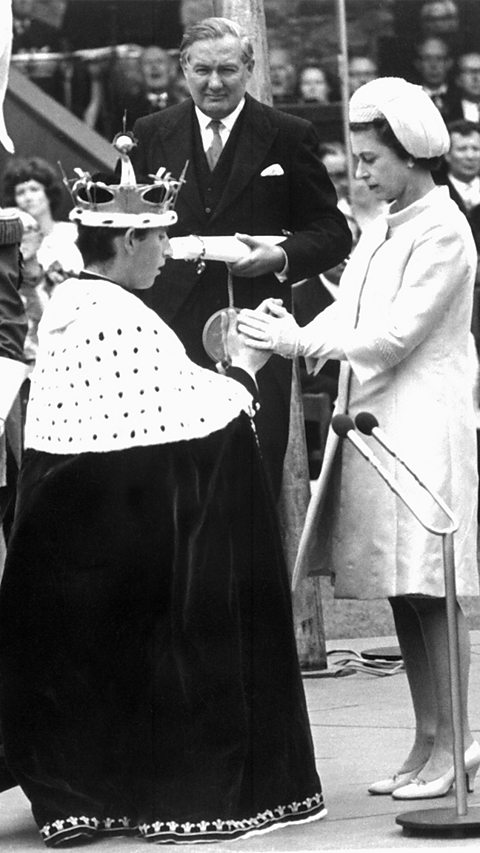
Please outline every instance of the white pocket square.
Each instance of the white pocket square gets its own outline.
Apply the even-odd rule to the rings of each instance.
[[[282,167],[279,163],[275,163],[265,168],[261,173],[261,177],[270,176],[279,176],[284,174],[284,171]]]

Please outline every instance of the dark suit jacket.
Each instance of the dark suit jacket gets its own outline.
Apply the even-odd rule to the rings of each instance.
[[[447,124],[453,121],[464,118],[461,100],[461,93],[455,86],[449,85],[445,94],[441,98],[439,102],[433,97],[434,102],[439,109],[444,119]]]
[[[476,205],[469,210],[464,203],[463,200],[449,179],[447,173],[442,182],[447,186],[451,197],[468,220],[478,253],[480,253],[480,205]],[[472,313],[472,321],[471,330],[474,337],[478,354],[480,355],[480,268],[477,266],[477,272],[474,293]]]
[[[169,235],[231,235],[237,232],[259,235],[291,233],[283,244],[289,263],[288,282],[280,283],[274,274],[234,279],[234,302],[237,307],[256,307],[265,297],[282,297],[287,308],[291,308],[291,285],[298,280],[312,276],[337,264],[348,254],[351,244],[351,234],[343,214],[336,208],[336,193],[318,153],[319,141],[313,124],[262,104],[247,95],[245,107],[235,125],[214,172],[209,173],[191,100],[138,120],[133,128],[138,144],[132,157],[137,176],[152,174],[162,165],[178,177],[188,159],[189,165],[185,183],[177,201],[178,223],[169,230]],[[224,263],[207,262],[204,272],[198,276],[194,263],[168,260],[146,300],[177,333],[194,362],[213,367],[202,345],[202,331],[205,323],[214,312],[227,305],[227,269]],[[277,469],[283,457],[288,430],[291,364],[275,355],[258,374],[261,406],[257,424],[265,455],[275,457]],[[261,176],[265,169],[277,163],[284,174],[273,176]]]

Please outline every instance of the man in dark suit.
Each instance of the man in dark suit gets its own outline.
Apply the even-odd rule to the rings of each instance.
[[[188,28],[181,44],[181,63],[192,97],[180,104],[138,120],[133,128],[138,144],[132,156],[137,174],[152,174],[162,165],[176,175],[189,160],[186,182],[177,199],[178,224],[171,229],[171,236],[194,234],[212,236],[239,234],[251,250],[247,257],[229,265],[233,280],[233,300],[236,307],[255,307],[266,297],[278,297],[291,308],[291,284],[337,265],[349,252],[352,238],[343,214],[336,207],[336,192],[321,161],[317,134],[309,122],[268,107],[245,93],[254,65],[252,44],[235,23],[222,18],[209,18]],[[199,364],[214,367],[201,342],[205,324],[214,313],[228,305],[227,268],[223,262],[208,261],[201,272],[192,262],[168,261],[162,272],[161,286],[151,288],[149,304],[170,324],[186,346],[188,355]],[[259,438],[275,495],[280,491],[283,461],[288,439],[291,386],[291,369],[288,361],[274,356],[257,375],[261,407],[256,419]],[[254,235],[287,235],[281,246],[254,239]],[[211,119],[222,123],[211,127]]]
[[[480,124],[470,121],[461,119],[450,123],[448,127],[450,136],[450,151],[445,155],[446,167],[444,175],[446,184],[452,197],[466,217],[470,225],[478,253],[480,258]],[[475,339],[477,350],[480,356],[480,263],[478,264],[476,276],[472,317],[472,329]]]
[[[474,49],[465,52],[458,56],[457,62],[456,83],[460,93],[460,106],[458,114],[451,115],[451,120],[461,118],[478,123],[480,122],[480,51]]]
[[[454,62],[447,42],[438,36],[426,36],[416,43],[415,49],[416,53],[414,63],[418,78],[413,82],[418,82],[430,97],[441,113],[446,123],[461,115],[461,92],[450,80],[450,75]]]

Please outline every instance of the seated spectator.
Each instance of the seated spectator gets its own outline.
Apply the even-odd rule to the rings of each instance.
[[[162,48],[155,45],[151,45],[143,48],[140,58],[140,65],[145,89],[144,96],[151,106],[151,110],[156,110],[165,108],[168,104],[169,98],[169,89],[173,76],[174,68],[172,60],[168,52]]]
[[[284,47],[276,46],[269,49],[269,62],[270,76],[272,91],[272,97],[274,103],[293,101],[295,99],[296,79],[296,72],[294,63],[288,49]]]
[[[416,45],[414,66],[418,76],[415,82],[419,83],[431,98],[447,122],[458,112],[459,94],[455,87],[450,82],[449,76],[453,65],[453,60],[447,43],[438,36],[430,36],[420,40]]]
[[[452,118],[463,118],[475,122],[480,122],[480,51],[468,51],[460,55],[457,60],[457,64],[455,82],[460,94],[460,99],[458,111]]]
[[[58,221],[54,218],[59,208],[63,192],[63,185],[54,168],[44,159],[37,157],[31,158],[13,158],[8,161],[3,174],[3,192],[5,204],[16,207],[31,214],[38,223],[42,239],[37,255],[39,261],[45,271],[47,283],[50,289],[71,275],[79,272],[83,266],[82,258],[76,245],[76,228],[72,223]]]
[[[312,103],[327,104],[337,99],[333,84],[327,71],[318,63],[314,60],[303,63],[298,72],[296,93],[295,100],[300,103]]]
[[[376,60],[370,56],[358,53],[359,54],[352,53],[348,59],[348,72],[349,92],[351,94],[364,84],[374,79],[378,76],[378,68]]]
[[[131,85],[125,86],[121,74],[116,86],[112,91],[111,115],[113,128],[120,128],[125,110],[127,114],[127,127],[131,128],[137,119],[178,102],[182,99],[176,86],[176,76],[175,61],[167,50],[156,45],[150,45],[139,49],[136,62],[132,68]]]

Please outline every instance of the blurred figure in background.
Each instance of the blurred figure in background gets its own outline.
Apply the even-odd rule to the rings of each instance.
[[[430,36],[421,40],[416,44],[414,66],[418,76],[416,80],[433,101],[447,122],[453,117],[458,114],[459,94],[450,81],[450,75],[454,62],[448,45],[441,37]]]
[[[457,65],[455,81],[459,91],[460,97],[460,101],[459,108],[456,114],[451,116],[452,118],[463,118],[475,122],[480,122],[480,51],[474,50],[460,54],[457,60]]]
[[[460,13],[458,3],[453,0],[426,0],[422,5],[420,9],[420,24],[421,30],[424,36],[440,37],[448,43],[451,50],[454,52],[459,48],[461,40]]]
[[[448,125],[450,137],[450,148],[445,157],[447,168],[447,185],[453,198],[468,218],[472,211],[480,206],[480,124],[465,120],[458,120]],[[480,231],[476,236],[477,249],[480,249]]]
[[[470,225],[476,246],[478,256],[480,252],[480,125],[466,120],[459,120],[449,124],[448,128],[450,136],[450,148],[445,156],[446,168],[446,184],[449,190],[451,198],[455,201],[466,217]],[[480,355],[480,265],[477,261],[472,318],[472,331],[476,347],[477,358],[472,357],[474,377],[476,408],[480,404],[478,381],[478,355]]]
[[[378,76],[378,68],[376,60],[371,56],[364,54],[351,52],[348,62],[348,77],[350,94],[357,90],[360,86],[374,79]]]
[[[127,86],[121,69],[113,83],[111,94],[111,116],[113,133],[118,132],[122,125],[123,117],[126,111],[127,128],[131,128],[138,118],[145,116],[179,102],[180,97],[177,93],[175,60],[166,49],[155,45],[150,45],[137,49],[136,57],[132,52],[130,72],[127,76]]]
[[[313,103],[326,104],[336,99],[334,96],[333,86],[326,69],[314,60],[311,60],[304,63],[298,71],[296,93],[295,100],[300,103]]]
[[[143,48],[140,58],[140,66],[142,73],[144,88],[144,96],[151,106],[152,110],[165,108],[169,103],[169,90],[172,80],[174,72],[174,68],[172,60],[168,52],[162,48],[155,45],[151,45]]]
[[[17,207],[33,216],[39,225],[41,238],[41,244],[38,250],[38,259],[44,270],[50,291],[59,283],[71,275],[79,272],[84,265],[76,244],[76,229],[72,223],[55,220],[62,198],[63,186],[57,172],[49,162],[39,157],[31,158],[13,158],[7,162],[3,175],[3,195],[6,204]]]
[[[324,143],[321,147],[322,160],[336,189],[338,198],[338,207],[346,217],[354,239],[358,239],[359,233],[385,211],[385,204],[377,199],[368,189],[363,182],[354,181],[350,189],[348,183],[347,155],[344,143],[337,140]]]
[[[273,103],[293,101],[295,97],[296,81],[296,72],[294,63],[288,48],[280,46],[274,46],[269,51],[269,64]]]

